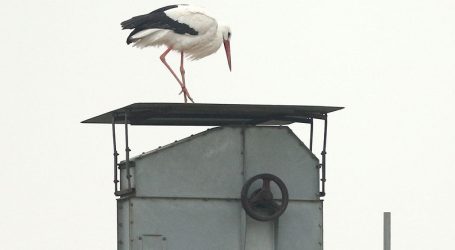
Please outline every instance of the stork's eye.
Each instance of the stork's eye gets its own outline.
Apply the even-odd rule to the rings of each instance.
[[[231,36],[231,32],[228,32],[228,38],[232,37]]]

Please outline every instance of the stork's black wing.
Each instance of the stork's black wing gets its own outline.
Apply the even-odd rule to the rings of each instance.
[[[179,34],[184,34],[197,35],[198,32],[185,23],[181,23],[173,19],[166,15],[165,11],[171,9],[178,8],[180,5],[169,5],[155,10],[148,14],[132,17],[132,18],[121,23],[122,29],[133,29],[127,39],[127,44],[133,42],[131,38],[133,35],[141,31],[149,29],[166,29],[171,30]]]

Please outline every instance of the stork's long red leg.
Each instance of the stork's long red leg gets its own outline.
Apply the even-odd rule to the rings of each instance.
[[[184,100],[186,104],[187,102],[187,97],[188,93],[184,85],[180,80],[173,70],[172,69],[168,64],[165,59],[166,55],[173,49],[169,47],[160,57],[160,58],[164,65],[165,65],[175,78],[177,80],[181,87],[183,92],[184,92]]]
[[[182,90],[182,93],[185,89],[186,90],[186,94],[189,100],[190,99],[194,104],[194,102],[189,93],[186,87],[185,78],[184,60],[184,54],[185,53],[181,52],[181,60],[180,69],[182,80],[183,86],[184,86]]]

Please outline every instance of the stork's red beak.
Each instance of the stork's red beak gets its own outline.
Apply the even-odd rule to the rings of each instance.
[[[231,58],[230,45],[230,41],[228,40],[224,40],[224,45],[226,53],[228,63],[230,71],[232,71],[231,64]]]

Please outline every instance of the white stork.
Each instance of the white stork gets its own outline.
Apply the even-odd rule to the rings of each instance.
[[[135,47],[143,48],[150,46],[159,46],[164,45],[168,47],[160,57],[161,61],[169,70],[181,86],[185,103],[187,102],[187,98],[194,103],[186,87],[185,80],[185,72],[183,62],[185,56],[193,60],[196,60],[212,54],[218,50],[223,42],[230,71],[231,69],[231,63],[230,44],[231,32],[229,26],[219,25],[215,19],[209,15],[201,8],[190,5],[182,5],[171,5],[157,9],[148,14],[133,17],[121,23],[122,29],[133,29],[126,40],[127,44],[133,43]],[[180,68],[181,80],[179,78],[165,60],[166,55],[172,50],[180,52],[181,58]]]

